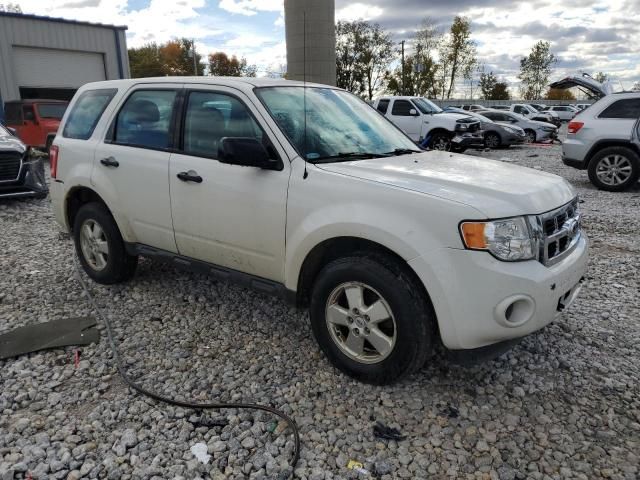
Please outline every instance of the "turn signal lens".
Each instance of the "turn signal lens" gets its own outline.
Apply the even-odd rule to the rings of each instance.
[[[486,224],[484,223],[463,223],[461,227],[463,238],[467,248],[476,249],[486,249],[487,245],[484,232]]]
[[[57,171],[58,159],[59,147],[56,145],[52,145],[50,148],[49,154],[50,166],[51,176],[54,180],[57,176]]]

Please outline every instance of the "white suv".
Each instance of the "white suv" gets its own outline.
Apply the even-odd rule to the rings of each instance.
[[[640,93],[631,92],[627,93],[615,93],[604,96],[588,108],[578,113],[568,125],[568,134],[562,145],[564,163],[575,168],[588,170],[590,181],[600,189],[610,191],[622,191],[634,185],[640,177],[640,150],[631,140],[634,125],[640,116]]]
[[[337,88],[280,80],[203,77],[124,80],[87,84],[78,91],[65,115],[51,152],[52,202],[57,221],[72,234],[84,271],[97,282],[109,284],[132,278],[140,254],[287,298],[310,309],[311,328],[324,353],[338,368],[360,380],[380,384],[391,382],[422,366],[438,340],[450,349],[473,349],[524,336],[551,322],[576,297],[587,264],[588,240],[580,229],[579,203],[569,183],[557,176],[495,161],[438,151],[420,152],[407,136],[358,97]]]

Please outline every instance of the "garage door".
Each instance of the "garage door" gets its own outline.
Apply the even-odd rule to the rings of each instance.
[[[22,47],[13,46],[14,70],[18,87],[52,87],[77,88],[88,82],[106,80],[103,54],[98,53]]]

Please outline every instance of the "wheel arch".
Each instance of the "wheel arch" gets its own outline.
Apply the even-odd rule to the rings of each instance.
[[[77,186],[70,189],[65,198],[64,207],[64,215],[69,231],[72,232],[76,215],[82,206],[87,203],[96,202],[103,204],[111,214],[113,216],[111,211],[106,203],[99,194],[89,187],[83,186]]]
[[[585,158],[585,166],[587,169],[589,165],[594,156],[602,150],[606,148],[615,147],[620,147],[627,148],[635,153],[640,156],[640,149],[633,142],[619,139],[617,140],[601,140],[595,143],[590,149],[587,154]]]

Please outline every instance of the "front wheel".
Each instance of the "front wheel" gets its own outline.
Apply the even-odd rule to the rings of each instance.
[[[115,221],[106,207],[102,203],[92,202],[82,206],[75,217],[73,232],[76,251],[85,272],[95,281],[102,284],[112,284],[122,282],[131,278],[135,272],[137,265],[138,257],[130,255],[126,252],[125,246],[119,230]]]
[[[499,148],[501,144],[501,140],[498,134],[491,132],[490,132],[485,135],[484,144],[485,142],[485,147],[493,149]]]
[[[321,348],[334,366],[355,379],[368,383],[381,385],[391,383],[421,367],[432,350],[433,334],[433,317],[429,304],[416,281],[407,275],[394,259],[363,254],[333,261],[322,269],[314,283],[310,312],[313,333]]]
[[[607,191],[617,192],[622,191],[630,187],[637,182],[640,177],[640,159],[636,153],[630,149],[623,147],[611,147],[603,149],[595,154],[589,163],[588,172],[590,180],[597,188]]]
[[[536,139],[536,132],[530,129],[526,129],[525,132],[526,143],[535,143]]]
[[[451,150],[451,139],[450,135],[443,133],[438,132],[433,135],[430,140],[429,145],[432,150],[449,151]]]

